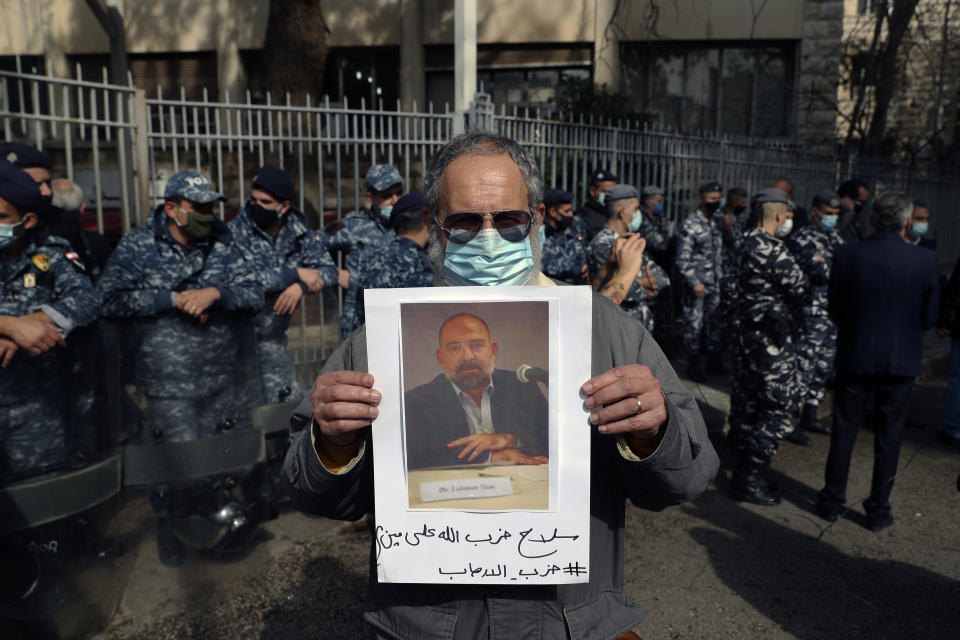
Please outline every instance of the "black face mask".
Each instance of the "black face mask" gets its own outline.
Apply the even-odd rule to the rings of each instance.
[[[719,207],[720,203],[719,200],[715,202],[705,202],[700,205],[700,207],[705,213],[710,214],[714,213]]]
[[[554,221],[556,227],[558,231],[564,231],[572,225],[573,216],[565,216],[561,215],[559,219]]]
[[[741,214],[746,208],[745,204],[744,206],[740,206],[734,207],[734,213],[737,215]]]
[[[267,209],[252,201],[247,204],[246,210],[251,219],[256,225],[262,229],[267,229],[278,221],[278,211]]]
[[[865,204],[862,202],[856,202],[854,205],[854,209],[857,213],[861,213]]]

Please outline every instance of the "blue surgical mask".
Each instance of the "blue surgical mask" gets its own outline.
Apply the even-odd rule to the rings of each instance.
[[[630,232],[637,232],[640,228],[642,224],[643,220],[642,212],[638,209],[634,214],[629,224],[629,228]]]
[[[0,224],[0,250],[5,249],[15,242],[19,235],[16,231],[17,227],[22,226],[23,222],[21,222],[10,224]]]
[[[835,229],[837,225],[838,221],[838,215],[823,215],[820,220],[820,228],[824,231],[830,231]]]
[[[541,250],[544,247],[546,238],[545,229],[545,225],[542,224],[539,228],[539,238]]]
[[[502,238],[495,229],[482,229],[473,239],[464,244],[458,244],[447,240],[443,268],[446,283],[457,286],[498,286],[521,285],[528,280],[533,269],[532,252],[528,236],[521,242],[510,242]]]
[[[910,233],[913,237],[918,239],[922,237],[928,232],[929,228],[929,222],[919,222],[917,223],[913,223],[910,229]]]
[[[385,221],[389,221],[391,215],[392,209],[392,205],[380,205],[380,215]]]
[[[660,201],[654,206],[652,211],[654,215],[658,215],[663,212],[664,206],[664,201]]]
[[[597,197],[597,200],[600,205],[605,205],[605,192],[601,192]]]

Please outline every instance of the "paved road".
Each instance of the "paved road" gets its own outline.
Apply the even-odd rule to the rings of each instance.
[[[851,512],[831,527],[810,512],[821,483],[829,438],[815,435],[811,449],[785,444],[773,465],[784,502],[773,509],[735,503],[727,498],[728,469],[698,501],[656,514],[627,507],[626,590],[649,611],[647,620],[635,630],[645,640],[676,638],[957,638],[960,633],[960,497],[956,488],[960,454],[935,440],[942,410],[944,379],[927,377],[914,393],[910,421],[922,425],[907,432],[893,499],[895,526],[876,535],[866,530],[860,500],[869,492],[872,437],[863,431],[855,452],[850,484]],[[157,564],[148,505],[141,499],[128,502],[126,522],[139,522],[139,529],[122,532],[130,546],[124,568],[115,575],[126,583],[120,608],[98,640],[178,638],[271,639],[362,638],[361,605],[366,586],[369,537],[364,529],[289,512],[265,526],[263,539],[245,559],[227,563],[191,556],[185,568],[169,569]],[[721,427],[729,399],[723,386],[691,385],[715,434]]]

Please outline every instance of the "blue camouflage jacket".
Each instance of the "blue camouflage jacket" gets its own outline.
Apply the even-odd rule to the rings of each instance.
[[[0,284],[2,291],[0,298],[0,315],[24,316],[41,310],[62,328],[67,339],[72,329],[93,323],[97,319],[98,304],[95,290],[80,266],[75,266],[75,261],[65,256],[72,249],[67,241],[55,236],[46,236],[42,239],[32,238],[19,257],[9,258],[0,251]],[[35,356],[24,349],[18,349],[9,365],[0,371],[0,393],[4,400],[13,400],[18,388],[48,387],[56,378],[55,365],[60,349],[56,348]]]
[[[263,289],[252,269],[235,244],[226,225],[217,221],[210,235],[187,250],[170,235],[163,207],[157,207],[149,221],[125,235],[109,260],[98,284],[103,317],[137,319],[140,343],[136,366],[137,383],[148,395],[197,397],[222,384],[235,373],[241,328],[246,319],[240,310],[255,311],[263,306]],[[216,286],[222,297],[211,307],[208,321],[203,324],[175,308],[175,292]]]
[[[825,231],[811,224],[800,229],[786,240],[786,245],[809,280],[812,294],[811,303],[804,310],[809,315],[817,315],[829,318],[828,309],[828,287],[834,255],[844,242],[835,230]],[[824,260],[815,259],[816,254],[822,256]]]
[[[358,290],[358,302],[356,313],[357,325],[365,323],[364,296],[365,289],[380,288],[428,287],[434,285],[434,275],[433,268],[425,249],[406,237],[396,236],[382,252],[367,252],[365,260],[356,274],[351,276],[351,281],[356,283]]]
[[[722,239],[715,223],[698,209],[687,216],[681,227],[679,244],[675,264],[690,287],[699,282],[709,289],[717,288],[722,270]]]
[[[285,335],[290,323],[291,316],[274,314],[273,306],[280,293],[292,284],[299,283],[298,267],[319,270],[325,286],[336,285],[338,271],[332,260],[300,211],[292,207],[285,215],[283,224],[277,236],[268,235],[250,219],[244,206],[237,217],[228,224],[235,243],[248,264],[252,265],[258,281],[265,294],[265,302],[257,313],[256,326],[258,337],[279,337]],[[306,285],[300,283],[302,289],[306,292]]]
[[[574,216],[570,225],[565,230],[560,231],[544,223],[544,239],[542,249],[542,272],[551,277],[572,284],[584,284],[581,274],[581,269],[587,262],[587,246],[588,230],[586,224],[581,218]]]

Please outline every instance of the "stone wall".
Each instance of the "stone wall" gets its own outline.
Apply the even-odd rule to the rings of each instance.
[[[835,148],[837,137],[837,93],[841,67],[844,4],[843,0],[805,0],[802,38],[798,66],[797,98],[795,102],[796,135],[818,149],[830,151]]]

